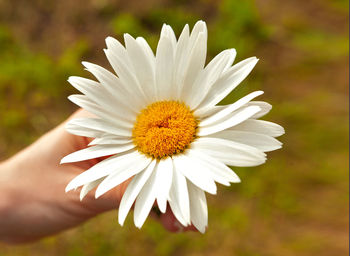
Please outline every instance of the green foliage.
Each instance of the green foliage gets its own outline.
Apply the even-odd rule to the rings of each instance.
[[[216,53],[228,47],[236,48],[240,56],[246,56],[246,54],[252,54],[257,44],[261,43],[269,37],[269,30],[267,26],[261,22],[258,12],[255,5],[255,1],[251,0],[245,1],[239,1],[223,0],[220,5],[218,13],[216,14],[217,18],[213,22],[210,27],[212,31],[209,43],[210,49],[212,52]]]
[[[120,35],[124,33],[129,33],[133,36],[144,35],[148,34],[144,27],[143,29],[142,23],[136,18],[136,17],[129,13],[120,13],[113,19],[111,23],[115,34]]]
[[[3,26],[0,26],[0,54],[1,58],[0,67],[0,93],[4,98],[0,104],[0,130],[4,137],[8,139],[8,147],[6,151],[10,154],[21,147],[21,144],[30,142],[38,135],[47,130],[47,119],[41,114],[50,112],[55,109],[56,104],[62,106],[61,100],[73,91],[66,81],[69,75],[77,75],[82,73],[79,63],[83,54],[88,50],[88,43],[84,40],[78,40],[77,43],[66,48],[62,55],[56,59],[44,53],[32,51],[28,47],[17,41],[10,31]],[[54,117],[59,117],[65,108],[62,108]]]
[[[137,17],[129,13],[123,13],[119,14],[112,20],[111,25],[113,30],[115,34],[120,36],[125,33],[129,33],[133,36],[140,36],[144,37],[148,42],[153,50],[155,50],[159,37],[160,30],[161,26],[165,23],[171,25],[176,33],[179,35],[185,23],[186,24],[190,24],[192,27],[199,18],[193,15],[184,8],[179,7],[174,9],[160,8],[156,8],[151,10],[147,15],[148,16]]]
[[[213,56],[224,49],[228,48],[236,48],[241,56],[252,53],[257,44],[267,40],[270,34],[270,29],[265,24],[261,23],[258,13],[253,0],[243,1],[239,1],[223,0],[214,12],[215,18],[212,20],[208,20],[209,37],[208,52],[209,56]],[[164,7],[154,8],[144,15],[137,17],[129,13],[123,13],[116,15],[111,24],[115,34],[120,35],[127,32],[135,36],[144,36],[150,44],[154,50],[159,37],[159,31],[163,23],[171,25],[177,35],[179,35],[184,25],[189,24],[192,28],[196,21],[203,19],[200,14],[194,10],[189,10],[187,6],[183,3],[170,7]]]
[[[349,5],[349,1],[345,0],[328,0],[328,2],[327,4],[331,7],[341,12],[346,15],[347,13],[348,15]]]
[[[349,53],[349,39],[347,35],[340,35],[335,33],[331,31],[324,31],[307,27],[304,23],[300,23],[290,22],[287,26],[293,33],[293,37],[291,43],[301,50],[310,55],[310,59],[313,63],[309,64],[315,64],[324,63],[331,60],[335,60],[343,56],[347,56]]]
[[[77,44],[67,48],[58,61],[47,55],[42,53],[34,53],[25,47],[16,42],[9,33],[0,33],[0,43],[3,47],[0,48],[0,54],[2,57],[2,61],[0,64],[0,68],[2,71],[0,75],[0,83],[1,89],[3,89],[11,84],[11,87],[18,89],[14,91],[16,98],[20,97],[23,99],[34,91],[39,91],[44,93],[53,97],[58,97],[67,90],[63,86],[67,77],[71,72],[80,73],[79,69],[77,67],[77,63],[79,63],[82,55],[87,49],[87,43],[84,41],[77,42]]]

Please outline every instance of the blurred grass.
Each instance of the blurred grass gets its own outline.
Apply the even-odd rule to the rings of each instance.
[[[209,206],[209,228],[206,234],[168,234],[156,221],[148,220],[140,232],[135,228],[130,217],[122,229],[117,223],[115,211],[98,217],[78,228],[33,244],[16,247],[0,246],[0,255],[134,255],[138,254],[163,255],[240,255],[244,256],[267,255],[345,255],[348,250],[348,116],[348,12],[348,2],[343,0],[299,1],[255,1],[205,0],[191,1],[173,0],[163,1],[149,0],[142,7],[135,1],[123,1],[116,3],[105,0],[49,2],[16,0],[9,2],[0,2],[0,57],[0,151],[2,158],[8,157],[66,118],[76,108],[65,98],[74,91],[65,81],[71,75],[87,75],[79,64],[82,59],[108,66],[102,54],[105,36],[112,35],[122,40],[122,33],[145,37],[155,50],[162,22],[170,24],[178,35],[186,22],[192,26],[198,18],[207,21],[209,32],[208,54],[211,58],[224,49],[233,47],[237,49],[239,60],[251,56],[258,56],[261,60],[252,74],[222,103],[228,103],[255,89],[261,89],[266,92],[262,99],[271,102],[275,108],[265,118],[281,124],[286,128],[286,135],[280,138],[284,143],[284,149],[269,153],[269,161],[265,165],[252,168],[234,168],[242,180],[242,184],[235,184],[230,187],[219,187],[218,196],[208,196]]]

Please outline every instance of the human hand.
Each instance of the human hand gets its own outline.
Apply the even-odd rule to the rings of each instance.
[[[79,190],[65,193],[65,187],[75,176],[91,167],[99,161],[95,159],[76,163],[60,165],[60,161],[65,155],[86,147],[89,142],[87,138],[69,134],[65,131],[63,123],[43,136],[34,143],[0,165],[0,241],[12,243],[29,242],[46,236],[51,235],[78,225],[91,218],[101,213],[118,208],[120,201],[129,181],[125,182],[96,200],[94,195],[91,191],[81,202],[79,198]],[[165,214],[159,215],[152,213],[160,221],[167,230],[174,232],[184,230],[196,230],[193,226],[183,228],[169,209]],[[79,110],[68,119],[90,115],[86,111]]]

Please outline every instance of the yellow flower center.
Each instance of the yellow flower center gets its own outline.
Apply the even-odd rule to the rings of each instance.
[[[175,101],[160,101],[151,104],[141,111],[137,118],[132,132],[134,144],[136,145],[138,150],[150,157],[159,159],[174,155],[184,151],[188,146],[196,137],[197,121],[188,107],[183,103]]]

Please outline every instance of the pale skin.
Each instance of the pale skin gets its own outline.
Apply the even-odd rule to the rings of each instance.
[[[63,123],[44,135],[34,143],[4,162],[0,163],[0,241],[8,243],[21,243],[34,241],[39,239],[79,225],[97,215],[110,210],[117,209],[120,201],[129,181],[123,183],[96,200],[92,190],[81,202],[79,198],[80,189],[65,193],[65,188],[69,181],[98,162],[98,160],[85,161],[77,163],[60,165],[60,159],[70,153],[86,147],[89,142],[88,138],[72,135],[66,132]],[[183,228],[168,209],[165,214],[158,216],[154,214],[167,230],[174,232],[185,230],[196,230],[193,226]],[[69,118],[88,116],[86,112],[79,110]],[[120,224],[114,223],[117,229]]]

